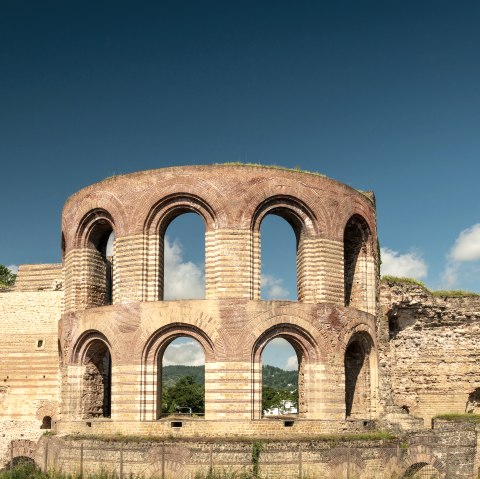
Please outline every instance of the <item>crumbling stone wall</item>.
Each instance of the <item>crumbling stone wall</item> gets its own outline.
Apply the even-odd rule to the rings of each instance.
[[[433,296],[423,287],[406,283],[382,282],[381,297],[384,314],[384,326],[389,331],[389,345],[388,356],[384,359],[390,365],[393,400],[397,406],[402,407],[412,415],[424,417],[427,427],[432,416],[443,413],[459,413],[476,411],[480,384],[480,297],[453,298]]]

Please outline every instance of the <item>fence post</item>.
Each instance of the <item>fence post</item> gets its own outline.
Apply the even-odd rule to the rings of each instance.
[[[161,475],[161,479],[165,479],[165,445],[163,442],[162,447],[162,462],[161,471],[162,471]]]
[[[48,445],[49,443],[47,438],[45,442],[44,457],[44,473],[47,473],[48,469]]]
[[[14,460],[13,455],[13,441],[11,441],[10,446],[10,468],[13,468],[14,463],[13,458]]]
[[[212,444],[210,444],[209,457],[209,468],[210,472],[213,472],[213,457]]]
[[[84,451],[84,447],[83,442],[81,442],[80,449],[80,478],[82,479],[83,477],[83,467]]]
[[[119,479],[123,479],[123,443],[121,443],[120,446],[120,464]]]
[[[302,479],[303,475],[303,469],[302,458],[302,454],[301,443],[299,443],[298,460],[299,461],[298,466],[298,471],[299,479]]]

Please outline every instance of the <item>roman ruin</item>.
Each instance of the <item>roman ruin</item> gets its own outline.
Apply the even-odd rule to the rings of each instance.
[[[1,351],[0,422],[0,457],[4,466],[18,457],[30,457],[43,468],[58,468],[73,472],[98,466],[115,452],[122,460],[122,472],[183,478],[213,466],[247,467],[251,454],[250,441],[264,441],[259,466],[273,478],[335,473],[339,477],[412,477],[423,470],[421,477],[473,477],[480,465],[475,423],[455,423],[435,416],[450,413],[477,413],[480,409],[480,297],[437,297],[419,284],[381,280],[374,193],[359,191],[321,175],[287,169],[228,164],[224,165],[173,167],[116,176],[87,187],[69,197],[62,212],[61,265],[21,265],[15,287],[0,292]],[[189,211],[198,214],[205,224],[205,300],[164,300],[164,237],[167,227],[177,217]],[[162,414],[162,358],[169,344],[182,335],[199,342],[205,354],[205,417],[176,417]],[[278,215],[290,225],[296,237],[297,301],[260,300],[260,269],[262,258],[260,226],[266,215]],[[299,413],[294,417],[263,418],[262,410],[262,351],[273,338],[284,338],[294,349],[299,363]],[[140,444],[132,440],[123,445],[99,446],[101,439],[116,436],[152,438]],[[390,431],[393,437],[372,442],[367,433],[378,430]],[[325,434],[338,435],[335,446],[320,440]],[[113,234],[113,254],[107,254],[107,242]],[[358,435],[356,442],[343,438]],[[101,459],[103,449],[111,452]]]

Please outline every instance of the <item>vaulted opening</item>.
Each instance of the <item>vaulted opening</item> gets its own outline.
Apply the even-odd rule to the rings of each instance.
[[[368,311],[369,305],[368,303],[374,299],[369,296],[375,293],[370,289],[375,285],[369,283],[372,281],[369,261],[370,249],[370,232],[367,224],[363,218],[358,215],[354,215],[348,222],[344,231],[344,296],[345,306],[349,306],[366,311]]]
[[[200,215],[187,211],[174,218],[168,225],[163,234],[163,241],[161,241],[160,268],[160,283],[159,287],[160,297],[166,300],[197,299],[205,299],[205,222]]]
[[[370,336],[366,333],[356,333],[352,337],[346,349],[344,358],[345,378],[345,395],[346,417],[361,419],[370,419],[372,414],[372,398],[376,383],[376,366],[374,360],[372,349],[372,342]]]
[[[262,411],[264,417],[271,417],[298,414],[299,378],[299,363],[297,353],[294,348],[287,339],[281,337],[277,337],[268,342],[262,352],[261,358],[262,374]]]
[[[111,417],[111,374],[112,368],[110,351],[107,346],[103,341],[96,339],[89,345],[85,355],[84,363],[82,397],[83,418],[90,418]]]
[[[195,339],[189,336],[178,336],[169,343],[158,356],[157,363],[157,418],[174,415],[193,417],[203,417],[205,412],[205,353],[200,343]]]
[[[297,300],[298,296],[297,259],[297,249],[300,232],[297,224],[290,220],[283,210],[277,212],[273,211],[262,219],[260,230],[261,262],[260,299],[265,300]]]
[[[91,255],[89,267],[89,297],[89,302],[91,306],[99,306],[112,304],[113,298],[113,275],[114,253],[114,232],[110,222],[104,219],[100,219],[94,225],[90,233],[88,240],[88,244]]]

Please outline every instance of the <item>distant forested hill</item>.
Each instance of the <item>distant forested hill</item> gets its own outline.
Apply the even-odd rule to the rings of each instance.
[[[189,376],[193,377],[194,381],[199,384],[204,384],[204,366],[194,366],[174,365],[163,367],[162,372],[162,380],[164,388],[168,388],[175,385],[181,377]]]
[[[282,390],[297,389],[298,381],[298,371],[287,371],[280,368],[268,365],[263,365],[262,369],[263,373],[263,380],[265,385],[277,390]],[[186,376],[193,376],[195,383],[204,384],[204,366],[193,366],[173,365],[163,367],[163,387],[167,388],[175,385],[180,378]]]

